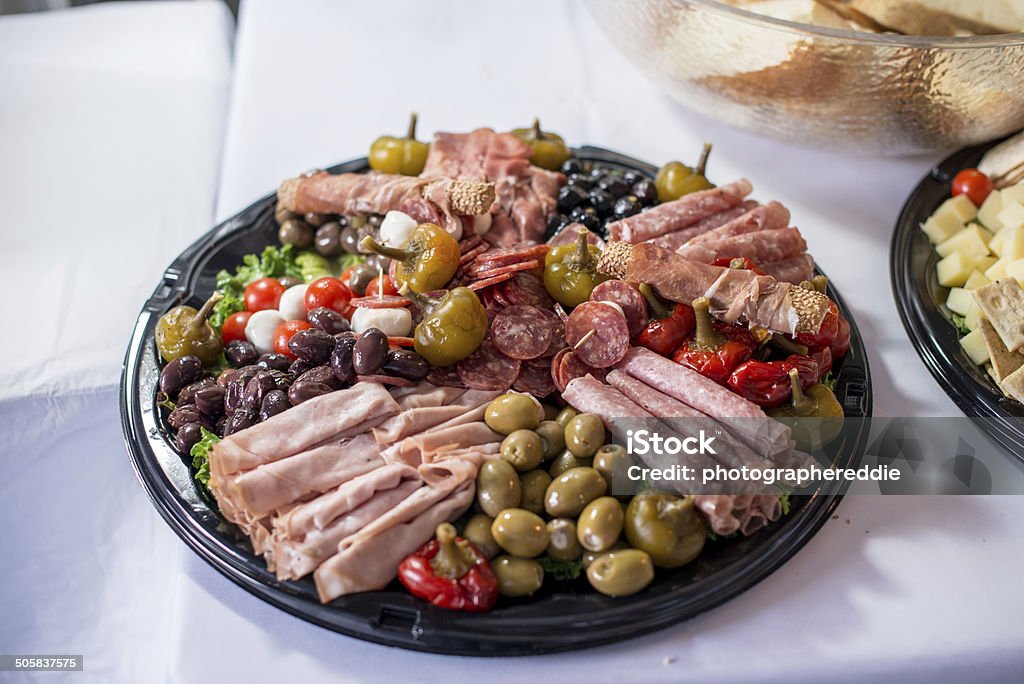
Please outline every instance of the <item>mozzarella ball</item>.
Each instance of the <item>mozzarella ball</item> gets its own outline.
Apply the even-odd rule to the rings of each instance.
[[[253,313],[246,324],[245,331],[246,339],[256,347],[261,354],[273,352],[274,336],[278,328],[285,320],[277,310],[269,309]]]
[[[307,320],[307,312],[304,298],[309,285],[303,283],[288,288],[281,296],[278,309],[282,317],[286,320]]]
[[[413,320],[410,311],[404,307],[374,309],[370,308],[357,308],[352,317],[351,322],[352,330],[360,334],[370,328],[378,328],[389,337],[409,337],[413,327]]]

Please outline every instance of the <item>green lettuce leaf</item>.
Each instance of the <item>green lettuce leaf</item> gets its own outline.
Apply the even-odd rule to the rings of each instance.
[[[207,486],[210,476],[209,465],[209,455],[214,445],[220,441],[219,437],[205,428],[201,428],[201,439],[190,449],[190,454],[193,458],[193,466],[196,470],[195,479],[205,487]]]

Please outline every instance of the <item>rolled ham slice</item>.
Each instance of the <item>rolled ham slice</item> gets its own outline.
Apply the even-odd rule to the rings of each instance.
[[[714,229],[703,233],[691,239],[689,245],[705,242],[715,242],[725,238],[767,230],[781,229],[788,226],[790,218],[790,211],[780,203],[773,201],[761,206],[755,207],[738,217]]]
[[[650,239],[651,243],[666,249],[673,251],[701,235],[727,224],[743,215],[758,206],[759,202],[752,200],[746,200],[739,205],[711,215],[689,227]]]
[[[500,394],[500,391],[458,390],[459,394],[453,402],[447,405],[409,408],[385,421],[372,431],[377,444],[384,448],[412,435],[430,430],[451,421],[456,421],[469,413],[475,414],[476,410],[486,406],[490,401]],[[436,388],[442,391],[453,388]]]
[[[222,439],[213,449],[210,456],[211,488],[216,490],[220,481],[230,475],[254,469],[258,466],[288,457],[333,439],[340,439],[362,433],[399,412],[400,408],[386,389],[378,383],[362,382],[350,388],[329,393],[305,402],[265,421]]]
[[[695,243],[691,242],[678,249],[676,253],[684,258],[709,264],[723,258],[745,257],[757,264],[781,260],[807,253],[807,244],[797,228],[779,228],[712,239]]]
[[[768,417],[760,407],[691,369],[676,363],[642,347],[632,347],[618,367],[623,372],[707,415],[712,416],[756,453],[770,460],[776,454],[785,454],[791,452],[794,444],[788,426]]]
[[[752,191],[752,184],[744,178],[733,183],[716,188],[692,193],[671,201],[659,204],[632,216],[608,224],[607,228],[611,240],[632,243],[638,243],[689,227],[712,215],[739,205]]]
[[[462,388],[448,387],[439,387],[423,382],[410,387],[398,388],[391,391],[392,396],[396,401],[403,411],[409,409],[441,406],[450,404],[458,399],[466,390]]]
[[[696,507],[706,518],[711,529],[717,534],[727,536],[738,532],[745,536],[749,536],[769,523],[778,519],[781,515],[780,497],[776,495],[698,495],[694,497]]]

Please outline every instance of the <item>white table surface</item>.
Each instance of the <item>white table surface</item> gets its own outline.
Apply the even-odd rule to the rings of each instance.
[[[1024,558],[1022,497],[846,497],[833,519],[789,563],[747,593],[688,623],[592,651],[544,657],[482,660],[424,655],[364,643],[309,625],[257,600],[214,571],[170,535],[133,479],[120,440],[115,393],[105,388],[77,397],[59,389],[46,396],[0,403],[0,509],[7,520],[0,566],[7,581],[0,590],[0,650],[85,652],[88,673],[71,681],[275,682],[564,681],[620,682],[717,681],[1004,681],[1024,678],[1024,632],[1018,627],[1024,599],[1017,577]],[[747,175],[760,199],[777,198],[790,208],[818,261],[840,287],[869,346],[877,416],[959,416],[916,356],[897,318],[888,284],[887,251],[894,218],[909,190],[940,156],[899,160],[852,158],[790,147],[727,128],[689,112],[663,96],[616,53],[578,2],[456,3],[251,0],[241,9],[216,215],[225,218],[299,171],[359,156],[380,132],[402,132],[410,108],[420,112],[422,130],[465,130],[486,124],[502,130],[529,122],[535,114],[573,144],[596,143],[656,162],[696,155],[704,139],[716,143],[710,174],[720,180]],[[156,280],[143,278],[131,294],[133,313]],[[166,264],[175,252],[162,244],[155,258]],[[33,520],[43,520],[47,535],[38,535]],[[114,276],[98,274],[107,287]]]

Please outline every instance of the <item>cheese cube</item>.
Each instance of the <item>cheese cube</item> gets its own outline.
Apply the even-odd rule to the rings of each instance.
[[[1014,261],[1018,259],[1024,258],[1024,228],[1016,227],[1008,227],[1001,230],[1000,234],[1007,233],[1001,240],[1001,252],[1000,256],[1008,261]]]
[[[984,256],[975,258],[975,270],[983,273],[986,270],[996,263],[998,259],[993,256]]]
[[[971,273],[975,270],[975,258],[962,252],[953,252],[953,253],[939,261],[936,268],[939,282],[943,287],[962,287]]]
[[[967,195],[960,194],[947,199],[939,208],[935,213],[946,212],[950,212],[957,217],[958,220],[965,224],[976,219],[978,213],[978,209]]]
[[[983,272],[985,277],[991,281],[995,281],[1007,277],[1006,266],[1010,261],[1005,258],[1000,258],[991,266]]]
[[[989,251],[998,256],[1002,256],[1003,250],[1003,243],[1007,236],[1009,235],[1010,231],[1002,230],[998,230],[994,235],[989,242],[988,245]]]
[[[975,364],[981,365],[989,362],[989,354],[980,330],[974,329],[968,334],[960,339],[960,344],[963,349]]]
[[[992,231],[997,231],[1003,226],[997,217],[1003,208],[1000,191],[994,189],[989,195],[981,206],[978,211],[977,219],[987,228]]]
[[[1024,204],[1024,181],[1013,186],[1005,188],[1000,191],[1002,202],[1003,200],[1004,205],[1011,203]]]
[[[962,289],[971,290],[993,282],[985,276],[982,271],[976,270],[970,275]]]
[[[958,287],[954,287],[949,290],[945,306],[955,313],[962,315],[966,314],[974,300],[969,290]]]
[[[999,213],[997,217],[1002,225],[1004,230],[1008,228],[1019,228],[1024,227],[1024,206],[1017,203],[1008,203],[1004,201],[1004,207]]]
[[[1018,260],[1008,263],[1005,268],[1007,276],[1014,278],[1020,283],[1024,283],[1024,259],[1018,259]]]
[[[945,257],[957,251],[976,257],[986,256],[990,253],[987,244],[992,237],[991,233],[977,224],[965,228],[946,240],[936,245],[935,249],[940,256]]]
[[[944,213],[937,212],[928,218],[921,227],[933,244],[941,243],[953,236],[964,228],[964,223],[958,218],[954,212],[948,211]]]
[[[980,319],[986,317],[975,300],[970,307],[965,315],[965,324],[968,329],[972,331],[978,329]]]

